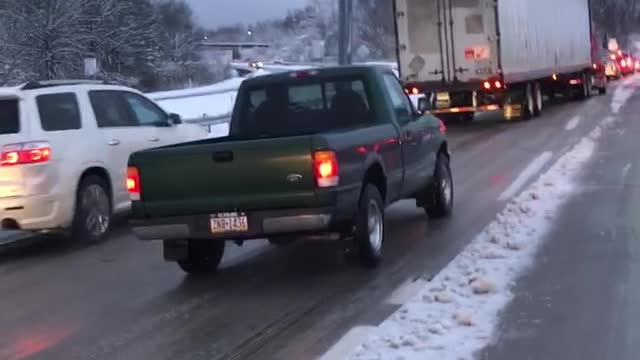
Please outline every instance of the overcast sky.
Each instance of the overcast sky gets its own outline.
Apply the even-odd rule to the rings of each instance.
[[[202,26],[211,27],[240,23],[252,23],[258,20],[262,20],[280,17],[286,15],[287,10],[291,8],[303,7],[309,0],[186,0],[192,7],[197,19]]]

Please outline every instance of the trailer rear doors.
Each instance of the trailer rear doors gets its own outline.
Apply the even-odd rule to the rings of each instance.
[[[395,0],[395,9],[401,79],[406,82],[436,83],[443,86],[455,83],[480,82],[497,75],[499,67],[498,44],[495,0]]]

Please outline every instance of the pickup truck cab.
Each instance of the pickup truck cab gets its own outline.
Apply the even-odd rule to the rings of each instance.
[[[143,240],[164,240],[164,259],[176,262],[188,273],[204,273],[216,270],[224,252],[224,241],[268,238],[273,244],[283,244],[297,238],[331,234],[351,243],[363,265],[376,266],[382,258],[382,246],[385,238],[384,211],[388,204],[410,197],[432,217],[442,217],[451,214],[453,199],[453,186],[444,124],[435,117],[417,112],[391,69],[367,66],[347,66],[274,74],[246,80],[241,85],[233,112],[228,136],[134,152],[129,160],[127,183],[132,201],[131,229]]]

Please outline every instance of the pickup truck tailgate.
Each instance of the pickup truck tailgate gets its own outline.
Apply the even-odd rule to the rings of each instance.
[[[184,215],[215,212],[304,207],[315,201],[315,179],[312,168],[310,135],[270,139],[246,140],[234,140],[223,138],[190,144],[179,145],[145,152],[136,158],[136,165],[140,171],[142,194],[142,198],[147,216],[155,217]]]

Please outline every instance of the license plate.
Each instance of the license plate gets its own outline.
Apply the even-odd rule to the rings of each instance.
[[[248,221],[247,216],[243,213],[239,213],[233,212],[231,213],[220,213],[211,215],[210,224],[211,232],[215,234],[231,232],[244,232],[248,231]]]
[[[437,109],[447,108],[450,107],[451,103],[450,96],[448,92],[444,92],[446,93],[437,93],[436,96],[436,104],[435,104]]]

